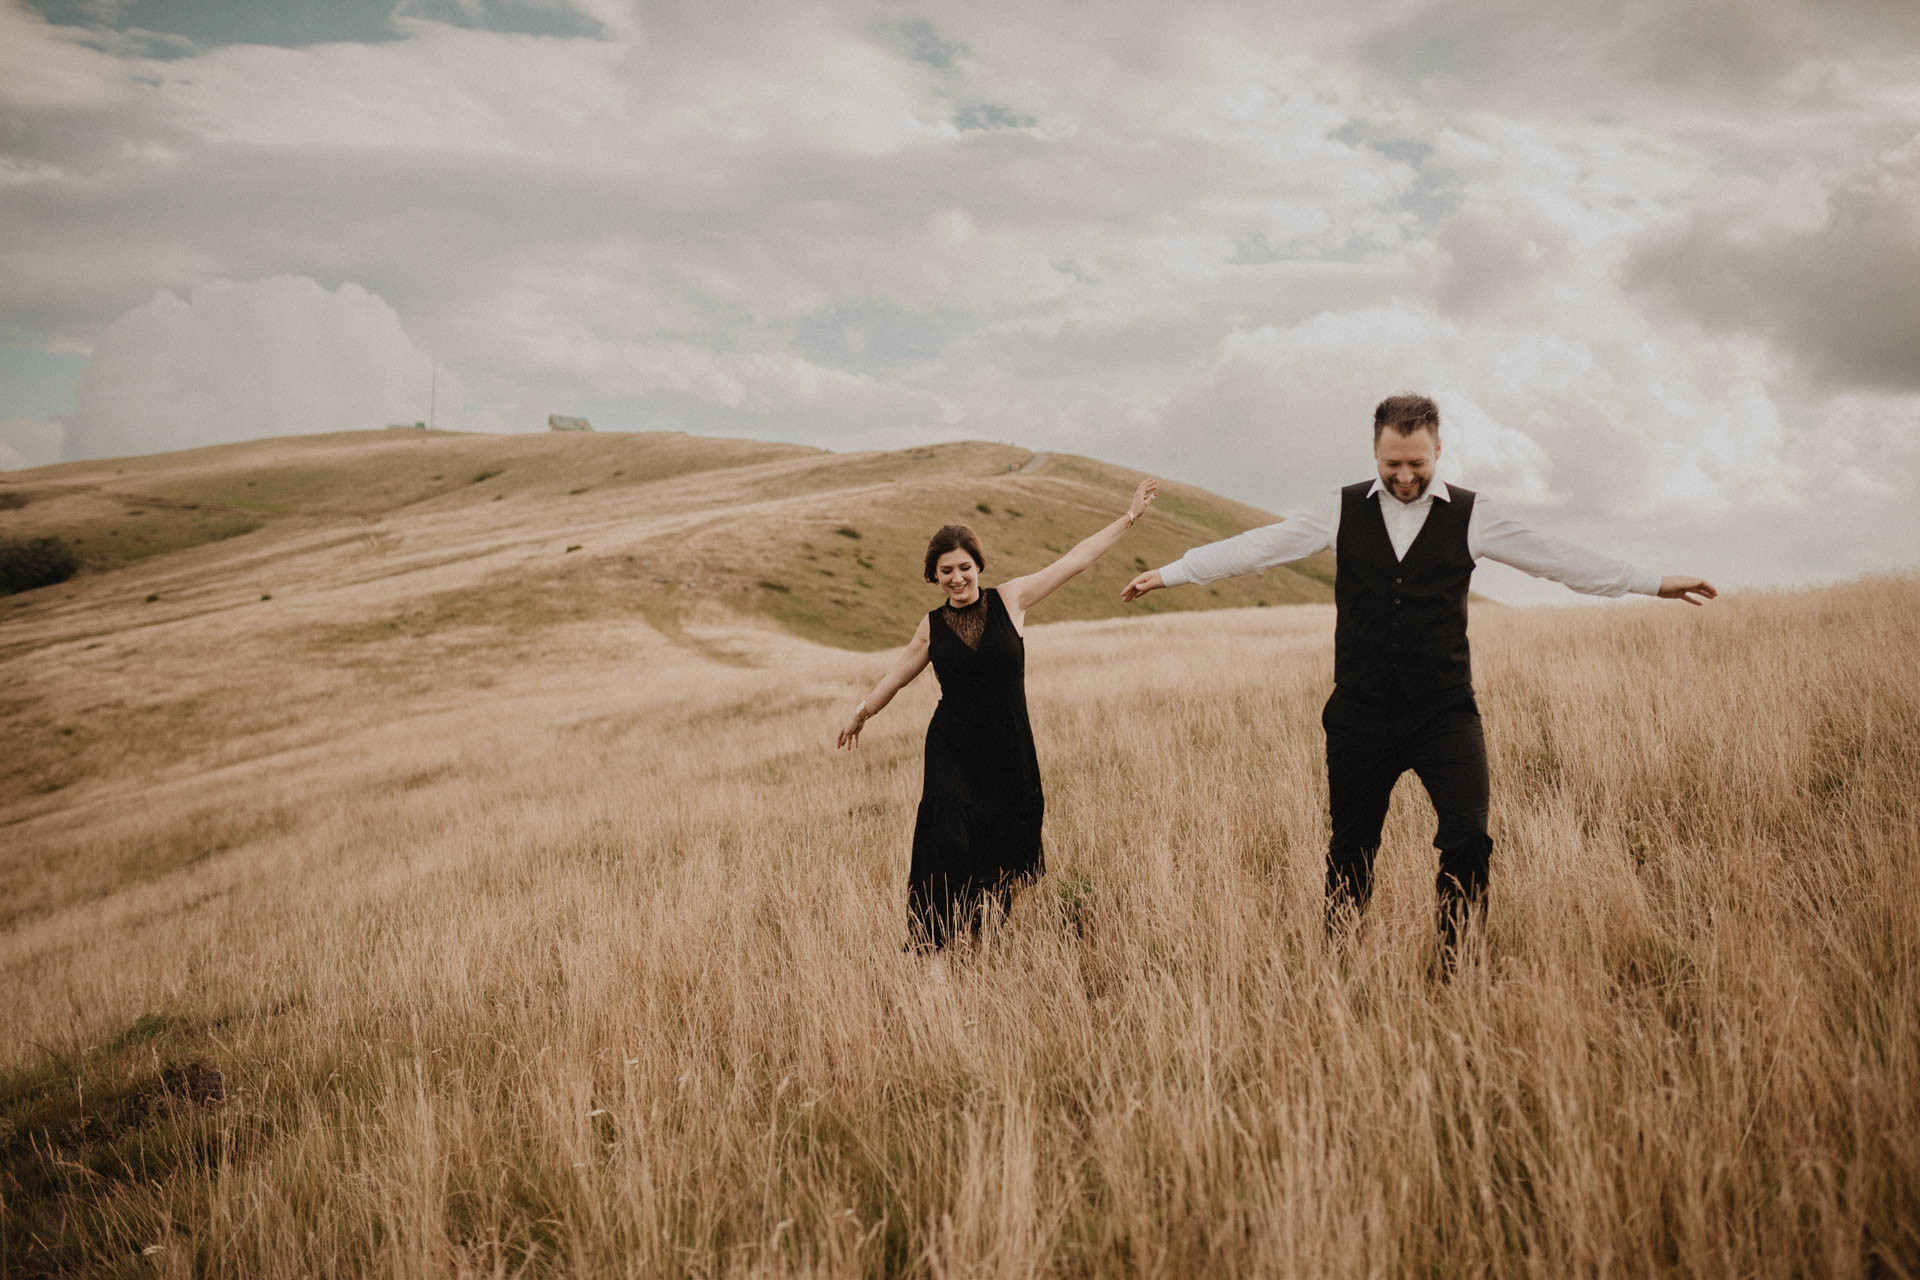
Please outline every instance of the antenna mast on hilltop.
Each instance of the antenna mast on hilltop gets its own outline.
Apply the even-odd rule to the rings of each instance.
[[[430,386],[430,405],[428,423],[428,429],[434,429],[435,417],[435,412],[437,404],[437,359],[432,364],[432,372]]]

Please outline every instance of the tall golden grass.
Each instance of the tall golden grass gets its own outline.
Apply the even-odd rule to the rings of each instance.
[[[50,893],[0,935],[9,1166],[0,1271],[62,1267],[169,1276],[1920,1275],[1920,689],[1912,676],[1920,581],[1888,578],[1811,592],[1737,595],[1704,610],[1649,603],[1562,612],[1478,610],[1475,656],[1494,774],[1495,875],[1485,953],[1449,985],[1432,982],[1432,813],[1410,777],[1395,800],[1368,928],[1337,956],[1320,935],[1324,797],[1318,712],[1328,688],[1331,611],[1316,607],[1032,627],[1028,682],[1048,794],[1048,877],[1022,897],[998,938],[937,981],[901,945],[904,877],[930,676],[870,725],[857,755],[832,751],[834,729],[881,662],[746,630],[708,637],[755,666],[720,665],[630,625],[556,634],[574,662],[490,673],[469,654],[396,724],[378,722],[379,687],[329,697],[338,728],[276,754],[130,780],[2,829],[10,876],[33,864],[89,895]],[[193,1057],[226,1073],[225,1106],[140,1105],[165,1065]],[[139,871],[145,848],[175,849],[164,875]]]

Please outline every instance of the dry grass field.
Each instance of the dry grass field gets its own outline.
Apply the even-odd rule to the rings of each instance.
[[[506,537],[486,567],[433,563],[420,525],[386,553],[313,524],[213,541],[74,580],[0,621],[0,774],[0,1274],[168,1276],[1920,1276],[1920,694],[1912,675],[1920,580],[1880,579],[1811,592],[1735,594],[1704,610],[1646,601],[1570,611],[1475,610],[1476,667],[1494,767],[1494,885],[1486,952],[1449,986],[1431,982],[1432,816],[1411,777],[1396,798],[1368,929],[1340,956],[1322,946],[1320,708],[1330,681],[1331,609],[1321,605],[1050,623],[1043,605],[1029,634],[1029,692],[1048,790],[1047,877],[1022,897],[998,939],[939,983],[898,947],[921,735],[937,691],[927,675],[870,725],[857,754],[832,751],[834,730],[886,658],[815,643],[778,615],[683,597],[670,615],[535,603],[491,614],[484,585],[534,552]],[[895,576],[919,555],[865,535]]]

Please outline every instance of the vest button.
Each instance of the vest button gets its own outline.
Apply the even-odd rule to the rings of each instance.
[[[1401,598],[1397,597],[1393,599],[1393,604],[1397,606],[1402,603]]]

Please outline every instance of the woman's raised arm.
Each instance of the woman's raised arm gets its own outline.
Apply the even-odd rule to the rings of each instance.
[[[1079,543],[1053,563],[1035,573],[1008,581],[999,588],[1002,599],[1018,625],[1027,611],[1097,561],[1144,512],[1157,496],[1157,479],[1149,477],[1139,484],[1126,512],[1107,526]]]
[[[835,747],[857,747],[859,735],[866,720],[885,707],[899,690],[916,678],[928,664],[930,635],[928,619],[923,616],[912,637],[892,669],[881,679],[855,709],[846,725],[839,732]]]

